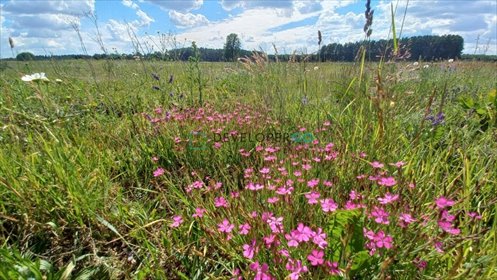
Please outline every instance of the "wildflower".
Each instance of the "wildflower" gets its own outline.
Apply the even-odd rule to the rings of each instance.
[[[386,193],[384,197],[382,198],[378,198],[378,200],[380,203],[381,204],[389,204],[397,200],[398,200],[399,196],[398,194],[394,195],[393,195],[390,193]]]
[[[389,213],[387,212],[382,208],[375,206],[373,211],[371,213],[372,216],[375,217],[375,222],[379,223],[380,224],[384,224],[388,225],[389,223],[388,216],[389,218]]]
[[[271,248],[272,245],[279,246],[280,244],[280,242],[278,240],[276,235],[274,234],[270,234],[269,236],[265,237],[263,237],[263,239],[267,248]]]
[[[338,205],[335,203],[333,199],[321,199],[320,201],[323,212],[334,212],[337,208],[338,210]]]
[[[243,256],[249,259],[251,259],[253,258],[255,253],[257,253],[256,243],[256,239],[253,239],[251,244],[244,244],[242,248],[243,248]]]
[[[271,197],[267,199],[268,203],[273,204],[279,201],[279,198],[277,197]]]
[[[480,215],[476,212],[471,212],[467,213],[468,216],[474,219],[481,220],[482,216]]]
[[[329,271],[330,274],[333,275],[337,275],[341,272],[340,271],[338,268],[338,262],[334,262],[326,261],[325,264],[330,270]]]
[[[384,166],[384,164],[377,161],[375,161],[371,163],[371,166],[376,169],[379,168],[383,168]]]
[[[405,213],[401,213],[399,216],[399,225],[402,227],[407,227],[405,226],[412,223],[416,220],[410,215],[412,214]]]
[[[195,212],[192,216],[192,217],[197,218],[197,217],[199,218],[203,217],[203,216],[206,211],[206,209],[202,208],[196,208]]]
[[[434,246],[437,252],[442,253],[444,252],[443,247],[443,243],[439,241],[437,242],[435,242]]]
[[[286,269],[292,273],[288,277],[292,280],[297,280],[300,278],[300,274],[303,273],[307,272],[308,270],[307,266],[303,265],[302,266],[302,261],[298,260],[297,261],[290,259],[289,259],[286,265]]]
[[[173,221],[170,225],[170,227],[175,228],[179,227],[183,222],[183,218],[180,216],[178,215],[173,217]]]
[[[254,191],[257,191],[262,189],[265,187],[262,185],[257,183],[255,184],[251,182],[246,186],[246,190],[247,189]]]
[[[297,247],[299,245],[299,241],[296,235],[293,232],[289,234],[285,234],[285,238],[287,239],[287,245],[290,247]]]
[[[153,176],[156,177],[162,176],[163,175],[165,171],[164,169],[159,167],[160,168],[158,168],[153,172]]]
[[[426,69],[430,67],[427,63],[426,65],[423,66],[424,69]]]
[[[62,83],[62,80],[57,78],[56,80],[55,78],[55,82],[58,83]]]
[[[227,219],[224,219],[223,222],[218,224],[218,231],[221,232],[229,233],[233,230],[234,226],[232,223],[231,225]]]
[[[283,217],[277,217],[279,218],[274,217],[270,217],[272,218],[267,219],[267,223],[268,223],[271,229],[272,233],[279,233],[283,232],[283,227],[282,220],[283,222]]]
[[[26,82],[37,81],[43,81],[47,82],[50,80],[44,75],[46,74],[42,72],[40,73],[35,73],[31,75],[23,75],[25,76],[21,77],[21,80]]]
[[[270,171],[270,169],[266,167],[262,168],[259,172],[262,174],[268,174]]]
[[[456,203],[452,200],[450,200],[444,197],[445,196],[439,196],[435,201],[436,204],[439,209],[443,209],[447,207],[453,206]]]
[[[382,177],[377,181],[379,185],[389,187],[396,185],[397,182],[396,181],[394,177]]]
[[[311,204],[317,204],[318,202],[318,200],[316,200],[320,197],[320,193],[318,192],[314,192],[314,191],[312,192],[307,194],[304,196],[308,199],[308,203]]]
[[[313,234],[313,231],[308,227],[301,223],[299,223],[296,230],[292,231],[292,235],[293,233],[299,241],[300,242],[305,242],[309,241]]]
[[[374,238],[375,244],[378,248],[384,248],[382,247],[389,249],[392,247],[393,238],[389,235],[386,235],[381,229],[375,236]]]
[[[223,207],[228,207],[228,203],[226,199],[223,197],[216,197],[214,200],[214,204],[216,208]]]
[[[400,161],[398,162],[389,164],[398,168],[400,168],[406,165],[406,163],[402,161]]]
[[[246,235],[250,232],[249,231],[251,228],[250,224],[246,223],[245,224],[239,225],[239,233],[242,235]]]
[[[319,184],[319,179],[313,179],[309,181],[308,180],[307,185],[308,187],[313,188]]]
[[[322,265],[324,262],[324,258],[323,260],[324,255],[324,251],[320,250],[314,250],[308,255],[307,259],[311,262],[311,265],[316,266]]]
[[[316,232],[313,232],[312,237],[313,238],[312,241],[314,244],[318,245],[319,248],[323,249],[328,245],[326,241],[327,235],[323,231],[321,228],[318,228]]]
[[[269,273],[268,274],[269,266],[265,263],[261,265],[260,265],[258,261],[256,261],[249,266],[250,270],[251,270],[257,273],[256,274],[254,278],[254,280],[269,280],[273,279]]]

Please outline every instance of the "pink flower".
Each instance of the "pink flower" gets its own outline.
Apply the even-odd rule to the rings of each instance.
[[[260,265],[258,261],[256,261],[249,266],[250,270],[251,270],[257,273],[256,274],[254,278],[254,280],[271,280],[273,279],[269,273],[268,274],[269,266],[265,263],[261,265]]]
[[[435,200],[435,202],[436,204],[439,209],[443,209],[447,207],[453,206],[456,203],[452,200],[450,200],[446,198],[443,196],[440,197]]]
[[[329,271],[330,274],[333,275],[337,275],[341,272],[340,271],[338,267],[338,262],[334,262],[326,261],[325,264],[330,270]]]
[[[228,207],[228,203],[224,197],[216,197],[214,200],[214,204],[216,208],[223,207]]]
[[[251,244],[245,244],[241,247],[243,247],[243,256],[249,259],[251,259],[253,258],[255,253],[257,253],[256,243],[256,239],[253,239]]]
[[[309,164],[303,164],[302,167],[304,170],[309,170],[313,167]]]
[[[309,181],[308,180],[307,185],[308,187],[313,188],[318,185],[320,180],[318,179],[313,179]]]
[[[257,183],[255,184],[251,182],[246,186],[246,190],[247,189],[254,191],[257,191],[262,189],[265,187],[262,185]]]
[[[180,216],[178,215],[173,217],[173,221],[170,225],[171,228],[176,228],[180,226],[183,222],[183,218]]]
[[[379,185],[389,187],[396,185],[397,182],[396,181],[394,177],[382,177],[377,181]]]
[[[263,239],[267,248],[271,248],[272,245],[279,246],[280,244],[279,240],[277,239],[277,235],[273,234],[268,235],[270,236],[264,237],[263,238]]]
[[[279,218],[273,217],[272,217],[267,220],[267,222],[271,229],[272,233],[282,233],[283,231],[283,227],[282,220],[283,222],[283,217],[277,217]]]
[[[289,259],[286,265],[286,269],[292,273],[288,277],[292,280],[297,280],[300,278],[300,274],[308,271],[307,266],[302,265],[302,261],[299,260],[295,261],[291,259]]]
[[[200,208],[196,208],[195,213],[191,216],[195,218],[197,217],[199,218],[203,217],[203,216],[206,211],[206,209]]]
[[[389,164],[395,166],[398,168],[399,168],[403,167],[406,163],[402,161],[400,161],[398,162]]]
[[[325,181],[324,180],[323,185],[329,187],[333,186],[333,183],[330,181]]]
[[[248,223],[244,223],[246,224],[239,225],[239,233],[242,235],[247,235],[249,232],[251,228],[251,227]]]
[[[386,193],[384,197],[382,198],[378,198],[378,200],[380,203],[381,204],[389,204],[397,200],[398,200],[399,196],[398,194],[394,195],[393,195],[390,193]]]
[[[308,242],[314,233],[310,228],[301,223],[299,223],[297,227],[297,229],[293,230],[292,233],[298,240],[300,242]]]
[[[279,198],[277,197],[271,197],[267,199],[268,203],[273,204],[279,201]]]
[[[435,242],[434,246],[437,252],[442,253],[444,252],[443,247],[443,243],[439,241],[437,242]]]
[[[333,199],[321,199],[320,201],[323,212],[332,212],[336,211],[337,208],[338,210],[338,205],[335,203]]]
[[[308,203],[311,204],[317,204],[318,202],[318,200],[317,200],[320,196],[319,192],[314,192],[314,191],[312,192],[307,194],[304,196],[308,199]]]
[[[438,223],[439,227],[444,231],[448,233],[453,235],[457,235],[460,233],[460,229],[454,228],[451,222],[444,220],[439,220]]]
[[[262,168],[259,172],[262,174],[268,174],[270,171],[270,169],[266,167]]]
[[[388,221],[389,215],[389,213],[387,212],[382,208],[375,206],[372,212],[371,213],[372,216],[375,217],[375,222],[379,223],[380,224],[384,224],[388,225],[389,223],[389,219]]]
[[[153,176],[156,177],[158,177],[163,175],[165,171],[163,168],[159,167],[153,172]]]
[[[324,255],[324,251],[320,250],[314,250],[308,255],[307,259],[311,262],[311,265],[316,266],[322,265],[324,262],[324,258],[323,260]]]
[[[285,238],[287,239],[287,245],[290,247],[297,247],[299,244],[299,240],[296,235],[295,235],[292,233],[288,234],[285,234]]]
[[[402,227],[406,227],[406,225],[413,223],[415,221],[416,221],[412,216],[411,214],[405,213],[401,213],[399,216],[399,225]]]
[[[392,247],[393,238],[389,235],[385,235],[385,233],[384,232],[380,230],[376,235],[374,239],[375,243],[378,248],[384,248],[382,247],[389,249]]]
[[[232,223],[231,225],[227,219],[224,219],[223,222],[218,224],[218,231],[221,232],[229,233],[233,230],[234,226]]]
[[[471,212],[467,213],[468,216],[474,219],[481,220],[482,216],[480,215],[476,212]]]
[[[384,166],[384,164],[377,161],[375,161],[371,163],[371,166],[374,168],[383,168]]]
[[[326,239],[327,237],[326,233],[323,232],[321,228],[318,228],[316,232],[313,232],[312,239],[313,237],[313,243],[317,245],[318,245],[319,248],[324,249],[327,245]]]

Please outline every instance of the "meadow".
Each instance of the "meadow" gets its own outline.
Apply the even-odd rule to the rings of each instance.
[[[0,91],[0,279],[497,279],[497,223],[496,217],[497,155],[497,64],[467,61],[356,63],[271,62],[261,55],[234,63],[135,61],[57,61],[1,62]],[[23,75],[44,72],[48,80],[22,81]]]

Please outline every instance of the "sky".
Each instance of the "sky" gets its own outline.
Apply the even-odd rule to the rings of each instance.
[[[189,46],[193,40],[201,47],[222,48],[227,34],[237,33],[244,49],[265,51],[274,54],[274,47],[281,53],[303,52],[312,53],[318,50],[318,29],[322,34],[322,44],[354,42],[366,39],[363,30],[364,22],[365,0],[281,0],[277,1],[259,0],[59,0],[55,1],[35,0],[0,0],[0,58],[7,58],[21,52],[29,51],[37,55],[89,54],[100,53],[134,53],[137,49],[143,53]],[[483,53],[497,55],[497,0],[440,0],[436,1],[426,0],[373,0],[371,4],[374,14],[371,39],[391,39],[391,6],[394,10],[397,36],[405,37],[423,35],[459,34],[465,39],[463,54]],[[14,49],[9,48],[9,36],[14,40]]]

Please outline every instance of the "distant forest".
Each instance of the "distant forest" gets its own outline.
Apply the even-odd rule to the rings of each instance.
[[[472,55],[462,54],[464,42],[463,38],[458,35],[450,35],[438,36],[427,35],[399,39],[399,52],[396,57],[397,60],[416,61],[420,60],[427,61],[433,61],[449,59],[465,59],[474,60],[497,61],[497,56],[493,55]],[[366,47],[366,59],[369,61],[378,61],[383,58],[388,59],[392,58],[392,52],[393,40],[380,40],[376,41],[370,40],[359,42],[342,44],[338,43],[323,45],[317,53],[309,54],[280,54],[277,58],[280,61],[287,61],[291,59],[300,60],[306,58],[312,62],[320,61],[324,62],[329,61],[336,61],[351,62],[356,60],[362,46]],[[40,56],[25,52],[17,55],[16,59],[21,61],[36,60],[91,59],[135,60],[139,59],[148,60],[181,61],[187,61],[189,57],[193,55],[193,49],[190,47],[170,50],[166,52],[154,52],[146,54],[137,53],[131,54],[120,54],[116,53],[85,55],[76,54],[72,55],[60,55]],[[224,49],[199,48],[201,61],[212,62],[219,62],[226,61]],[[254,52],[261,53],[260,51],[250,51],[241,49],[239,52],[239,57],[250,57]],[[270,60],[277,60],[275,55],[268,55]]]

